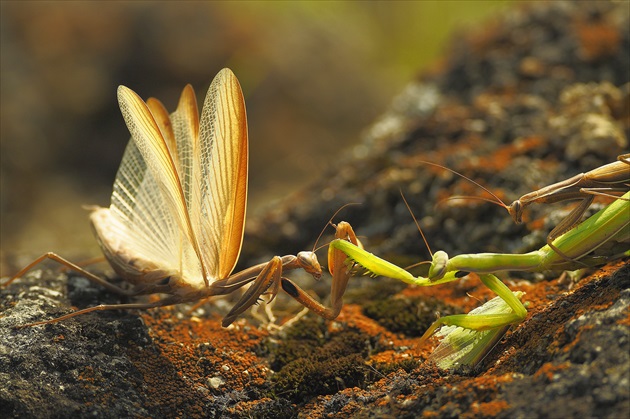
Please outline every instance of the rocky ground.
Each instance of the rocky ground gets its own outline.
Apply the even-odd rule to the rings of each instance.
[[[501,276],[512,290],[524,291],[528,309],[527,319],[508,333],[475,369],[443,371],[425,361],[438,341],[419,346],[419,337],[435,318],[436,305],[442,314],[467,312],[494,296],[473,276],[448,285],[416,289],[389,279],[360,277],[352,281],[341,316],[329,322],[308,315],[279,331],[256,316],[247,316],[225,330],[219,324],[228,302],[204,305],[190,313],[186,305],[141,312],[108,312],[89,314],[56,324],[17,330],[14,326],[67,313],[71,308],[122,301],[81,277],[40,269],[0,290],[0,410],[8,417],[422,417],[627,417],[630,412],[630,268],[623,258],[586,273],[578,283],[561,276],[559,272],[539,274],[509,273]],[[503,208],[474,200],[439,202],[452,195],[481,195],[477,188],[456,176],[422,163],[425,159],[455,169],[483,184],[508,201],[537,188],[612,161],[628,147],[630,100],[629,12],[627,4],[612,2],[554,2],[529,4],[509,11],[500,19],[478,30],[457,35],[447,56],[396,96],[390,110],[365,131],[363,141],[352,150],[340,151],[339,161],[323,174],[321,180],[292,195],[249,223],[239,267],[310,247],[330,216],[346,202],[362,203],[344,208],[336,219],[350,221],[370,251],[404,266],[429,258],[399,192],[403,192],[433,248],[452,254],[489,251],[524,252],[543,246],[548,232],[572,207],[571,203],[530,207],[525,224],[515,225]],[[280,325],[300,310],[279,297],[274,312]],[[296,275],[295,280],[325,299],[330,279],[315,283]],[[607,204],[602,200],[591,212]]]

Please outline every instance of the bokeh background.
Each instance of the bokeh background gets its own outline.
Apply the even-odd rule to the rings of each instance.
[[[513,5],[508,1],[331,2],[0,2],[0,45],[1,167],[0,190],[1,239],[0,268],[4,276],[45,251],[54,251],[70,258],[83,258],[100,254],[81,204],[108,205],[112,182],[129,136],[116,104],[115,91],[119,83],[130,87],[144,98],[155,96],[172,110],[185,83],[192,83],[201,101],[213,76],[223,67],[231,67],[242,84],[247,104],[251,144],[249,215],[316,178],[328,164],[338,158],[336,153],[358,141],[362,130],[382,112],[409,81],[430,65],[439,66],[438,58],[452,34]]]

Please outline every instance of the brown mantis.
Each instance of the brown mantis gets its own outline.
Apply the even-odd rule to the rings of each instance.
[[[327,309],[282,275],[288,271],[302,268],[318,280],[322,272],[315,253],[307,251],[275,258],[232,275],[242,246],[248,186],[248,138],[245,105],[239,82],[229,69],[223,69],[215,77],[207,93],[200,117],[194,92],[190,84],[184,88],[176,111],[169,115],[162,103],[152,98],[145,103],[136,93],[121,85],[118,90],[118,99],[122,114],[132,137],[126,149],[114,184],[110,208],[91,207],[90,219],[98,242],[107,260],[119,276],[134,286],[131,290],[121,288],[52,253],[46,253],[20,271],[4,284],[6,286],[45,259],[52,259],[111,291],[124,296],[163,294],[169,295],[154,302],[102,305],[79,310],[51,320],[36,322],[24,326],[52,323],[95,311],[122,309],[146,309],[196,301],[213,296],[228,294],[250,283],[250,287],[223,320],[223,326],[227,326],[265,294],[275,296],[281,287],[299,302],[326,318],[335,318],[339,313],[349,274],[343,266],[344,254],[330,249],[329,266],[332,276],[332,308]],[[357,240],[346,222],[337,226],[336,238],[357,244]]]
[[[619,155],[617,161],[602,166],[585,173],[581,173],[567,179],[542,188],[524,195],[505,207],[516,223],[521,223],[524,209],[534,203],[554,203],[569,200],[577,199],[581,200],[580,204],[550,232],[547,238],[548,245],[556,238],[574,227],[580,220],[585,211],[592,203],[596,195],[606,195],[618,198],[627,191],[630,184],[630,154]]]
[[[507,206],[501,199],[489,190],[473,180],[449,168],[423,160],[422,163],[432,165],[449,171],[470,181],[490,194],[495,199],[489,199],[459,196],[455,196],[447,199],[466,199],[470,198],[486,200],[505,208],[516,223],[521,223],[523,213],[526,207],[535,203],[544,203],[548,204],[571,200],[580,200],[581,202],[548,234],[546,242],[552,249],[562,256],[562,252],[552,244],[555,239],[576,226],[597,195],[609,196],[619,199],[627,199],[620,196],[629,190],[630,183],[630,153],[618,156],[617,161],[607,164],[587,172],[578,174],[570,178],[547,186],[522,196]]]

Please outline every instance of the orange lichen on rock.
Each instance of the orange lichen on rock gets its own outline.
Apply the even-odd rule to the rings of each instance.
[[[501,412],[507,409],[509,406],[507,402],[503,400],[496,400],[496,401],[481,403],[475,403],[471,405],[471,411],[465,416],[474,416],[479,415],[485,417],[495,417]]]
[[[579,44],[579,52],[582,58],[588,61],[595,61],[617,55],[621,44],[621,35],[618,28],[605,21],[597,21],[595,22],[580,22],[576,23],[575,28],[578,36]]]
[[[151,340],[146,346],[131,344],[127,352],[142,375],[142,381],[146,391],[158,410],[173,412],[196,412],[203,416],[202,407],[216,395],[242,391],[252,387],[262,387],[267,380],[270,370],[254,352],[262,343],[263,338],[269,334],[265,331],[245,324],[227,329],[221,327],[219,319],[177,318],[175,308],[170,307],[141,313],[147,326]]]
[[[534,220],[527,222],[527,215],[526,213],[523,217],[523,218],[527,223],[527,226],[530,231],[539,231],[543,229],[545,227],[546,217],[538,218]]]
[[[504,171],[511,163],[516,156],[525,154],[532,150],[540,148],[546,143],[545,139],[539,136],[529,136],[531,137],[522,138],[508,144],[498,147],[488,155],[483,157],[479,157],[474,163],[464,163],[462,167],[478,171],[494,173],[498,173]]]
[[[546,383],[550,383],[554,380],[557,373],[567,369],[570,363],[566,362],[565,363],[557,364],[547,363],[543,364],[539,370],[534,374],[534,378],[543,378]]]
[[[361,306],[356,304],[347,304],[337,319],[329,324],[329,330],[333,331],[341,325],[344,328],[352,328],[357,329],[370,336],[378,336],[380,341],[385,345],[389,345],[390,341],[393,346],[395,341],[400,343],[400,335],[391,332],[377,322],[364,315]]]

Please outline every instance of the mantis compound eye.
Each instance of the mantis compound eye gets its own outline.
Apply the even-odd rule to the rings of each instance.
[[[438,251],[433,255],[433,259],[428,275],[430,280],[434,280],[441,279],[445,275],[447,268],[447,263],[449,259],[447,253],[443,251]]]
[[[513,219],[516,223],[522,223],[522,220],[523,206],[520,201],[521,200],[515,200],[508,208],[508,210]]]

